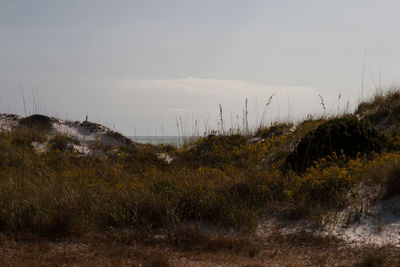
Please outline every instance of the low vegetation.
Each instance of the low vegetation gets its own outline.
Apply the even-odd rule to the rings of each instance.
[[[23,118],[19,121],[19,126],[23,128],[29,129],[33,132],[39,132],[46,133],[50,131],[52,127],[52,123],[51,118],[48,117],[43,115],[37,114]]]
[[[333,153],[347,155],[345,156],[353,158],[360,154],[369,154],[372,152],[376,152],[380,153],[385,147],[386,143],[386,136],[375,129],[366,120],[359,120],[355,115],[347,115],[340,117],[331,119],[324,123],[318,126],[315,130],[311,131],[305,135],[292,153],[287,157],[287,162],[290,167],[298,171],[304,171],[314,163],[314,162],[332,155]]]
[[[48,127],[48,121],[37,116],[21,120],[20,124],[27,126],[0,132],[0,232],[7,236],[33,235],[52,240],[81,237],[93,233],[131,230],[139,235],[132,237],[135,241],[146,240],[159,233],[167,235],[164,244],[181,250],[210,249],[240,252],[252,258],[260,252],[263,246],[247,240],[222,241],[182,231],[182,227],[194,224],[252,234],[264,217],[272,217],[288,219],[312,219],[331,210],[345,207],[361,196],[358,189],[361,184],[380,192],[370,198],[389,198],[400,192],[400,152],[398,143],[400,139],[393,127],[379,128],[380,120],[386,121],[387,109],[399,105],[396,91],[384,96],[378,95],[375,100],[361,104],[357,111],[358,117],[350,114],[331,118],[309,119],[297,125],[278,123],[259,130],[255,135],[211,135],[182,147],[142,145],[134,146],[128,145],[115,149],[94,143],[92,148],[102,152],[84,157],[72,147],[77,141],[65,136],[56,136],[48,142],[49,149],[40,153],[34,149],[31,143],[46,139],[45,132],[36,130],[36,124],[41,129]],[[379,266],[385,259],[365,254],[365,260],[359,261],[357,266]],[[169,261],[164,254],[151,266],[165,266]],[[173,161],[167,161],[162,155],[170,157]]]

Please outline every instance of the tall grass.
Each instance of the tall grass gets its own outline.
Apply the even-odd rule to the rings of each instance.
[[[90,229],[106,229],[112,227],[131,227],[139,229],[164,229],[191,221],[197,221],[218,226],[246,230],[255,229],[264,209],[280,201],[280,208],[284,207],[300,209],[308,209],[317,203],[334,203],[345,200],[339,198],[356,180],[360,170],[347,166],[324,167],[324,161],[301,176],[291,173],[285,174],[279,170],[279,164],[263,162],[264,158],[275,153],[279,145],[287,141],[281,137],[272,137],[265,143],[248,144],[244,137],[213,137],[209,140],[201,140],[196,144],[201,150],[184,149],[171,151],[177,159],[172,163],[167,164],[155,155],[164,148],[122,149],[118,152],[109,152],[105,157],[83,158],[72,151],[62,150],[58,146],[46,153],[38,154],[30,147],[31,137],[14,133],[1,133],[0,174],[0,228],[6,232],[33,232],[49,236],[56,236],[88,231]]]
[[[31,128],[27,131],[19,130],[0,132],[0,231],[10,233],[30,232],[52,237],[56,237],[82,233],[95,229],[99,230],[121,228],[140,229],[144,232],[162,229],[167,230],[191,222],[195,222],[245,231],[253,231],[264,216],[285,216],[291,218],[312,218],[312,212],[347,206],[357,193],[356,185],[362,182],[370,182],[393,195],[398,192],[397,176],[398,170],[394,166],[398,163],[400,156],[398,151],[394,150],[368,156],[360,155],[350,158],[345,155],[335,154],[319,159],[301,174],[285,168],[285,160],[299,141],[308,133],[329,119],[325,118],[315,120],[311,118],[301,123],[294,129],[292,124],[278,123],[262,128],[254,135],[241,134],[224,135],[221,105],[221,134],[208,136],[182,147],[142,145],[138,146],[123,146],[116,150],[104,148],[95,156],[84,157],[75,151],[66,148],[65,143],[70,141],[67,137],[57,136],[51,141],[47,140],[46,133]],[[32,146],[33,141],[48,142],[49,148],[45,153],[37,153]],[[159,153],[166,153],[174,159],[170,164],[161,158]],[[400,140],[393,137],[392,143]],[[247,114],[247,99],[245,103]],[[260,139],[254,141],[255,136]]]

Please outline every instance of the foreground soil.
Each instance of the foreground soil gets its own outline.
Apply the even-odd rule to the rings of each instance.
[[[129,232],[120,232],[116,233],[88,234],[83,236],[72,238],[51,239],[27,235],[15,237],[2,235],[0,246],[0,266],[400,266],[400,250],[393,247],[367,247],[345,244],[338,240],[327,237],[317,237],[312,234],[302,232],[283,236],[281,235],[271,236],[262,240],[253,239],[249,236],[243,237],[216,234],[216,235],[201,236],[195,233],[181,233],[170,238],[161,237],[137,241]]]

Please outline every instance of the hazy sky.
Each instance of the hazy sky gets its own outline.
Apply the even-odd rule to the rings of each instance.
[[[249,117],[251,125],[259,123],[267,100],[274,94],[271,104],[266,110],[265,123],[275,119],[285,120],[302,118],[309,114],[318,114],[323,111],[319,94],[324,98],[328,112],[333,113],[345,109],[348,100],[352,109],[361,97],[362,72],[364,64],[364,97],[370,96],[380,84],[384,87],[400,81],[400,0],[290,0],[247,0],[145,0],[141,1],[77,0],[60,1],[54,0],[0,0],[0,113],[9,112],[24,115],[23,95],[26,102],[26,113],[39,113],[71,120],[84,120],[87,112],[91,121],[102,123],[127,135],[150,135],[177,135],[177,122],[183,121],[185,134],[192,134],[196,120],[200,127],[216,128],[219,114],[218,105],[222,104],[225,129],[241,122],[245,96],[249,99]]]

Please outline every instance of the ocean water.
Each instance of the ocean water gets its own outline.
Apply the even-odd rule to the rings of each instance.
[[[182,145],[196,141],[200,137],[186,136],[132,136],[128,138],[132,139],[135,142],[145,144],[159,145],[162,144],[169,144],[177,147],[181,147]]]

